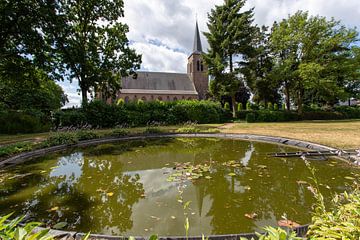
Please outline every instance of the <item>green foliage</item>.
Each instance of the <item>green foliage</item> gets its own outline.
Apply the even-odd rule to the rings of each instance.
[[[266,227],[265,229],[264,227],[265,233],[266,234],[261,234],[257,233],[258,237],[259,240],[301,240],[304,238],[297,237],[295,232],[290,229],[287,229],[285,230],[281,228]]]
[[[45,147],[49,147],[61,145],[71,145],[79,143],[77,142],[79,141],[75,132],[55,132],[57,133],[53,133],[41,144]]]
[[[121,128],[117,128],[113,130],[110,134],[110,136],[115,137],[119,137],[128,136],[130,133],[128,129]]]
[[[31,222],[24,225],[20,225],[20,222],[25,218],[23,217],[19,217],[12,220],[8,219],[13,215],[11,214],[5,216],[0,219],[0,238],[4,240],[52,240],[53,238],[49,233],[49,229],[42,230],[35,232],[34,233],[35,228],[36,228],[42,225],[42,223],[36,222]]]
[[[267,105],[267,109],[270,110],[274,110],[274,107],[272,103],[270,101]]]
[[[286,109],[286,104],[284,103],[283,102],[281,110],[282,109],[284,112]]]
[[[248,101],[246,104],[246,109],[247,111],[251,110],[251,103]]]
[[[110,105],[100,101],[94,101],[89,103],[81,109],[72,109],[58,112],[54,114],[54,124],[58,127],[68,127],[72,126],[79,127],[86,125],[94,127],[108,128],[118,126],[145,126],[152,123],[173,124],[178,124],[188,122],[188,121],[200,123],[218,123],[223,122],[229,119],[228,112],[222,108],[219,103],[208,101],[194,101],[182,100],[175,102],[162,102],[158,101],[148,102],[143,102],[142,104],[132,103],[126,103],[122,105]]]
[[[202,131],[198,128],[196,127],[186,126],[184,127],[178,128],[176,131],[176,133],[198,133]]]
[[[76,137],[78,140],[79,141],[90,140],[100,138],[100,137],[101,136],[93,131],[89,131],[81,130],[76,132]]]
[[[250,113],[246,114],[246,122],[248,123],[252,123],[256,121],[256,117],[254,113]]]
[[[337,107],[336,106],[335,111],[341,113],[346,116],[346,119],[360,119],[360,107],[340,106],[342,107]]]
[[[224,109],[230,111],[230,105],[227,101],[224,105]]]
[[[346,97],[346,86],[350,86],[347,79],[353,79],[356,74],[358,76],[358,68],[354,67],[356,65],[351,46],[356,43],[358,32],[354,29],[349,29],[333,19],[328,20],[324,17],[316,16],[311,16],[306,12],[299,11],[288,18],[283,20],[279,23],[274,23],[270,39],[271,48],[276,59],[276,64],[273,69],[274,76],[284,87],[288,108],[292,99],[297,104],[299,115],[303,112],[303,104],[307,102],[313,103],[334,104],[339,99]]]
[[[124,105],[125,103],[124,99],[120,98],[120,100],[119,98],[116,104],[120,106]]]
[[[29,133],[44,132],[50,130],[50,125],[44,114],[40,112],[34,111],[32,113],[27,111],[2,111],[0,114],[0,133],[5,134]]]
[[[220,99],[220,96],[230,96],[233,108],[233,118],[236,115],[235,96],[239,89],[244,86],[243,79],[239,77],[239,73],[245,68],[247,67],[247,58],[254,52],[251,43],[253,39],[253,34],[256,28],[252,26],[253,18],[253,9],[244,11],[245,0],[227,0],[229,1],[224,1],[222,5],[216,5],[208,15],[208,24],[209,32],[204,33],[208,41],[210,47],[207,54],[203,55],[208,66],[209,72],[214,78],[210,89],[213,95]],[[234,56],[242,56],[244,60],[235,63]]]
[[[31,151],[33,148],[33,144],[29,142],[18,142],[16,143],[4,146],[0,146],[0,157],[5,157],[20,153],[28,151]]]
[[[237,106],[237,111],[239,112],[243,110],[243,104],[242,103],[238,103]]]
[[[277,103],[275,103],[274,106],[274,111],[278,111],[279,109],[279,107]]]
[[[312,223],[309,227],[308,236],[312,239],[360,239],[360,193],[359,189],[355,189],[354,191],[350,193],[344,192],[343,194],[337,195],[333,198],[333,207],[329,210],[325,209],[323,201],[323,198],[319,192],[315,190],[313,193],[317,195],[316,198],[320,201],[315,207],[312,219]]]
[[[55,24],[57,28],[50,33],[55,37],[57,44],[56,46],[60,64],[59,65],[67,67],[67,71],[62,72],[64,75],[68,75],[68,79],[78,79],[81,91],[83,104],[87,104],[87,94],[91,88],[95,88],[96,92],[100,93],[103,100],[113,97],[120,88],[121,78],[133,74],[140,66],[141,60],[141,56],[136,54],[135,50],[131,49],[126,35],[130,28],[120,20],[124,15],[124,3],[120,0],[98,0],[76,1],[58,0],[56,6],[54,3],[54,12],[58,13]]]
[[[160,134],[164,133],[164,131],[158,127],[153,126],[149,126],[145,129],[144,134]]]

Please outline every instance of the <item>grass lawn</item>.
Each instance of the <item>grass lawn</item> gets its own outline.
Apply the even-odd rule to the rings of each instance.
[[[277,136],[296,139],[312,142],[343,149],[350,148],[360,149],[360,120],[343,120],[341,121],[308,121],[298,122],[276,123],[241,123],[227,124],[222,127],[222,132],[231,133],[240,133],[264,135],[273,136]]]
[[[360,120],[343,120],[341,121],[310,121],[298,122],[276,123],[248,123],[242,122],[238,123],[216,124],[199,125],[200,127],[205,129],[212,128],[218,128],[221,132],[228,133],[238,133],[253,134],[284,137],[308,141],[343,149],[350,148],[360,148]],[[0,135],[0,145],[24,141],[43,141],[50,133],[41,133],[39,134],[5,135]],[[160,128],[165,131],[173,132],[181,126],[166,126]],[[139,133],[143,132],[145,128],[133,128],[129,131],[133,133]],[[112,130],[95,130],[100,133],[105,133]]]

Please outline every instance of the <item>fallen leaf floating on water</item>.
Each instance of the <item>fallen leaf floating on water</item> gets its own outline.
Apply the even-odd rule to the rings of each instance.
[[[58,229],[62,229],[67,226],[67,222],[60,222],[56,224],[51,228]]]
[[[176,217],[175,216],[171,216],[171,219],[176,219]]]
[[[227,175],[232,176],[236,176],[236,174],[234,173],[230,173]]]
[[[280,220],[279,219],[278,224],[280,227],[284,227],[295,228],[300,227],[300,224],[297,223],[293,221],[289,220]]]
[[[49,212],[56,211],[60,208],[57,206],[54,207],[48,210]]]
[[[149,217],[158,221],[160,220],[160,218],[155,216],[151,216]]]
[[[301,185],[302,184],[306,184],[304,185],[309,184],[305,181],[302,181],[300,180],[295,182],[297,182],[297,184]]]
[[[115,194],[113,192],[109,192],[108,191],[107,196],[111,197]]]
[[[255,219],[258,215],[255,213],[248,213],[244,215],[246,217],[250,219]]]
[[[350,176],[347,176],[343,178],[346,178],[344,179],[351,180],[355,180],[355,178]]]

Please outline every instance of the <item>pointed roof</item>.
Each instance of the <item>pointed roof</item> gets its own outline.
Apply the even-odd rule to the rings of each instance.
[[[201,41],[200,34],[198,26],[198,22],[196,20],[195,36],[194,38],[193,53],[200,53],[201,55],[202,51],[202,46]]]

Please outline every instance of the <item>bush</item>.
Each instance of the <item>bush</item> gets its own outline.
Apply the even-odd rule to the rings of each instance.
[[[56,132],[58,133],[54,133],[51,135],[42,143],[43,147],[48,147],[60,145],[71,145],[79,143],[77,142],[79,141],[75,132]]]
[[[238,103],[237,106],[237,111],[239,112],[243,110],[243,106],[242,103]]]
[[[29,142],[19,142],[17,143],[8,145],[0,147],[0,157],[6,157],[19,153],[23,152],[30,151],[33,149],[33,144]]]
[[[256,119],[255,114],[256,113],[249,113],[247,114],[246,115],[246,121],[247,123],[251,123],[255,122]]]
[[[251,103],[248,101],[246,104],[246,110],[249,111],[251,110]]]
[[[274,110],[273,104],[270,102],[267,104],[267,109],[270,110]]]
[[[165,132],[160,129],[161,128],[151,126],[149,127],[147,127],[144,132],[144,134],[160,134]]]
[[[81,130],[76,132],[76,136],[79,141],[88,140],[90,140],[100,138],[100,135],[92,131],[87,131]]]
[[[176,133],[199,133],[201,130],[199,128],[193,127],[187,126],[189,127],[182,127],[176,130]]]
[[[121,128],[116,128],[118,129],[114,129],[110,134],[110,136],[115,137],[119,137],[128,136],[130,134],[129,130]]]
[[[334,120],[345,119],[346,117],[346,115],[339,112],[318,111],[317,111],[314,111],[310,112],[304,112],[301,117],[302,120]]]
[[[87,124],[86,117],[84,113],[81,109],[70,109],[68,110],[58,111],[54,113],[53,117],[53,121],[54,125],[56,128],[67,127],[75,127],[80,128]]]
[[[348,106],[340,106],[335,108],[335,111],[343,114],[348,119],[360,119],[360,107],[358,107],[352,106],[354,107]]]
[[[279,108],[278,104],[275,103],[274,106],[274,110],[277,111],[279,110]]]
[[[286,104],[284,102],[282,105],[282,110],[285,111],[286,109]]]
[[[4,111],[0,113],[0,133],[5,134],[31,133],[42,132],[49,131],[51,127],[50,122],[47,122],[45,115],[40,112],[36,111],[32,113],[16,111]]]

